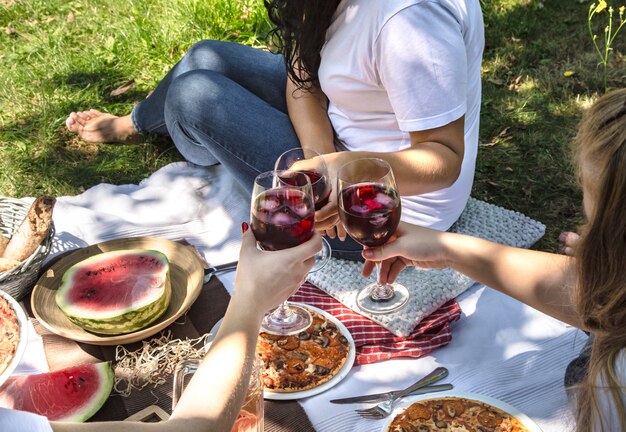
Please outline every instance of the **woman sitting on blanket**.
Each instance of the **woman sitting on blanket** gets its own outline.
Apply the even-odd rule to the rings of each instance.
[[[207,355],[185,390],[170,419],[162,423],[118,422],[71,423],[48,422],[46,418],[33,414],[0,408],[0,432],[111,432],[138,432],[145,431],[160,432],[193,432],[197,431],[230,432],[245,398],[250,377],[261,320],[266,312],[279,304],[298,288],[314,262],[313,255],[321,249],[321,237],[317,234],[310,240],[302,245],[281,251],[261,251],[257,249],[255,238],[245,222],[242,226],[243,235],[234,292],[223,321]]]
[[[348,0],[265,0],[282,56],[234,43],[206,40],[193,45],[146,99],[139,103],[128,116],[118,117],[92,110],[69,114],[67,128],[89,142],[135,142],[147,134],[169,135],[182,155],[190,162],[205,166],[222,163],[249,192],[258,173],[273,169],[276,158],[288,149],[302,146],[323,153],[331,179],[342,165],[354,159],[373,156],[387,160],[392,166],[402,199],[402,217],[405,222],[446,230],[459,218],[471,191],[477,150],[481,91],[480,71],[484,41],[483,23],[479,0],[392,1]],[[328,205],[316,212],[317,229],[344,241],[346,234],[339,222],[334,194]],[[330,241],[336,256],[360,259],[360,246],[349,239],[342,243]]]
[[[612,432],[626,430],[626,88],[602,96],[584,115],[578,131],[575,155],[584,195],[583,205],[588,221],[581,229],[580,240],[574,245],[573,257],[508,247],[465,235],[440,232],[404,224],[397,230],[397,239],[379,248],[362,251],[366,262],[363,273],[370,275],[374,261],[382,262],[381,283],[393,281],[404,267],[411,265],[428,268],[453,268],[484,284],[513,297],[547,314],[591,333],[593,339],[587,372],[582,383],[576,387],[578,414],[577,431]]]

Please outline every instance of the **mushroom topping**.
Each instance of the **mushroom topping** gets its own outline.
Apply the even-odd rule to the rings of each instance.
[[[278,346],[286,350],[294,350],[298,348],[300,343],[298,338],[294,336],[289,336],[278,340],[277,343]]]
[[[430,427],[426,425],[420,425],[417,427],[417,431],[420,432],[430,432]]]
[[[494,428],[500,425],[502,418],[496,413],[492,411],[488,410],[484,410],[479,413],[477,417],[478,421],[484,426],[490,428]]]
[[[320,335],[315,337],[314,341],[318,344],[323,347],[327,347],[328,346],[330,341],[329,338],[323,335]]]
[[[315,373],[318,375],[322,376],[327,375],[330,371],[330,369],[326,367],[319,365],[315,365]]]
[[[286,355],[290,358],[297,359],[303,362],[304,362],[308,359],[308,355],[306,353],[299,351],[294,351]]]
[[[446,422],[440,420],[440,421],[435,422],[435,426],[439,429],[446,429],[447,427],[447,423],[444,423]]]
[[[308,340],[311,338],[311,334],[305,331],[303,331],[298,334],[298,338],[301,340]]]
[[[272,364],[276,370],[279,370],[283,368],[284,366],[284,361],[280,359],[277,359],[272,361]]]
[[[303,372],[305,368],[305,366],[303,362],[299,360],[295,359],[291,359],[287,361],[286,370],[288,373],[293,374],[297,374]]]
[[[345,336],[341,335],[338,339],[341,344],[344,345],[348,345],[348,340]]]

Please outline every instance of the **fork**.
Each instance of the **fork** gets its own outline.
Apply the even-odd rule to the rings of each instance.
[[[390,415],[392,411],[394,403],[399,399],[409,394],[417,389],[431,384],[447,376],[449,371],[443,367],[438,367],[429,374],[407,388],[400,391],[386,400],[371,408],[355,410],[358,414],[365,418],[374,419],[381,419]]]

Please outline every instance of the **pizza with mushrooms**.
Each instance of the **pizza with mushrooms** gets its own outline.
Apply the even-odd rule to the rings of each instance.
[[[312,326],[296,335],[280,336],[261,332],[257,342],[257,354],[263,362],[262,375],[265,390],[271,392],[293,392],[302,391],[314,388],[328,381],[339,372],[347,360],[350,348],[350,344],[347,338],[333,322],[315,311],[310,311],[313,319]]]
[[[4,372],[11,362],[15,355],[20,338],[20,327],[16,313],[6,299],[0,296],[0,375]]]
[[[460,432],[528,432],[528,430],[517,418],[506,412],[489,404],[475,400],[456,397],[446,397],[426,400],[415,402],[394,418],[386,432],[418,432],[441,431],[446,430]]]

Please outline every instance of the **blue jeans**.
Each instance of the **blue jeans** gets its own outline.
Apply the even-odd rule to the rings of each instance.
[[[285,96],[287,76],[284,58],[280,55],[229,42],[206,40],[195,44],[164,78],[150,95],[133,109],[131,116],[134,125],[139,133],[169,135],[185,159],[198,165],[207,166],[219,163],[225,166],[244,188],[251,193],[254,180],[259,173],[272,170],[276,159],[286,150],[301,146],[288,116]],[[345,241],[329,240],[335,257],[359,261],[361,246],[350,238]]]

